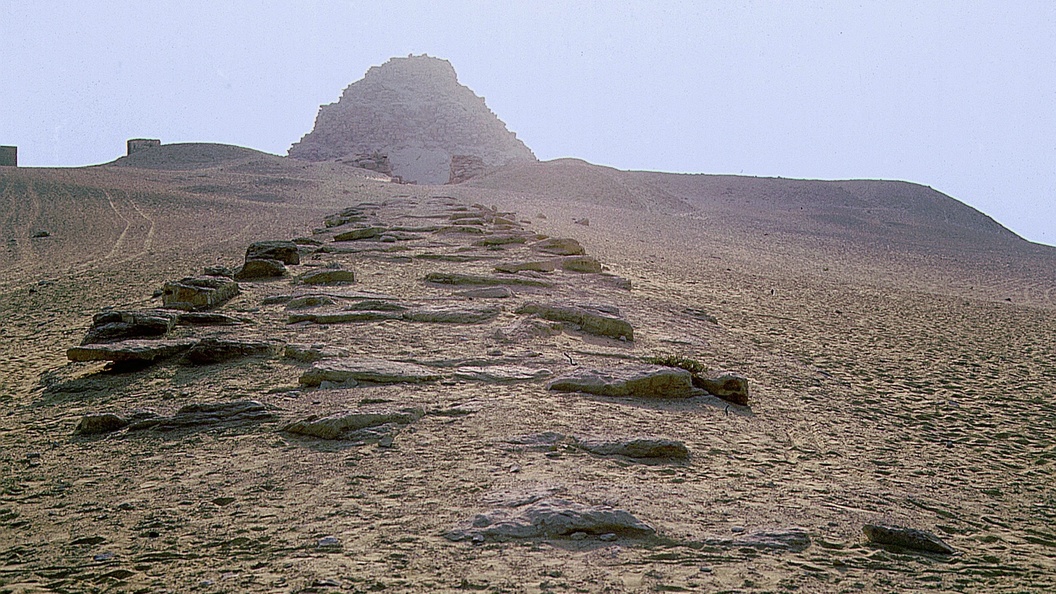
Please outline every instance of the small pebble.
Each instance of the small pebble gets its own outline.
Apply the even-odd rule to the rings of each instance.
[[[102,552],[104,553],[97,554],[93,556],[93,561],[105,561],[113,559],[115,557],[114,553],[110,552]]]
[[[377,446],[384,448],[389,448],[393,447],[394,440],[392,435],[386,435],[380,439]]]
[[[579,532],[575,532],[570,535],[571,540],[583,540],[587,538],[588,534],[584,532],[580,531]]]
[[[336,547],[340,545],[340,542],[338,538],[334,536],[327,536],[318,540],[317,545],[319,547]]]
[[[712,573],[713,569],[707,566],[703,566],[698,570],[702,573]]]
[[[743,533],[745,530],[745,528],[740,526],[733,526],[735,527],[731,527],[731,532],[736,533]]]
[[[471,542],[474,544],[480,544],[484,543],[485,539],[484,535],[480,534],[476,534],[471,538]]]
[[[611,542],[617,540],[618,536],[614,533],[606,533],[599,536],[599,540],[607,542]]]

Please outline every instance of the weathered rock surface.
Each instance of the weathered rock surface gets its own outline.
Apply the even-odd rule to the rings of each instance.
[[[957,551],[934,534],[922,530],[890,525],[881,525],[865,524],[862,529],[868,541],[878,544],[896,546],[902,548],[942,554],[953,554]]]
[[[482,323],[496,318],[503,310],[497,306],[484,306],[480,307],[464,306],[435,306],[414,309],[407,311],[402,314],[403,319],[410,321],[435,323],[468,324]]]
[[[644,459],[684,459],[689,457],[689,451],[683,442],[664,438],[595,439],[594,439],[586,438],[574,441],[574,446],[593,454],[606,456],[613,455]]]
[[[552,372],[547,369],[510,365],[496,365],[492,366],[465,366],[457,368],[454,373],[455,379],[493,383],[503,383],[540,380],[551,376]]]
[[[589,506],[559,499],[535,501],[519,508],[500,508],[476,516],[468,526],[461,527],[446,533],[445,537],[452,541],[501,542],[521,539],[544,538],[567,538],[579,534],[596,537],[611,534],[627,538],[647,538],[655,535],[655,529],[639,520],[626,511],[606,506]]]
[[[83,417],[76,428],[74,432],[84,435],[96,435],[108,433],[116,431],[128,426],[129,422],[125,419],[113,413],[104,413],[102,414],[90,414]]]
[[[796,552],[804,550],[810,546],[812,542],[808,531],[802,528],[792,527],[792,528],[760,530],[747,533],[735,539],[721,539],[707,542],[707,543],[735,547],[747,547],[767,550]]]
[[[281,260],[273,259],[256,259],[252,260],[247,260],[241,268],[235,273],[235,280],[251,280],[271,278],[279,278],[287,275],[287,270],[284,264]]]
[[[302,275],[297,278],[298,282],[311,285],[328,285],[354,283],[355,279],[354,271],[328,268],[308,272]]]
[[[137,430],[152,428],[159,431],[167,431],[185,428],[195,428],[222,424],[227,425],[267,421],[273,419],[274,415],[260,402],[249,400],[203,404],[192,404],[181,407],[172,417],[154,417],[131,423],[128,429]]]
[[[430,273],[425,276],[425,281],[439,284],[460,285],[478,285],[483,286],[514,285],[540,287],[550,287],[552,283],[531,279],[512,277],[503,277],[453,273]]]
[[[136,338],[162,337],[174,328],[179,318],[178,314],[170,312],[156,310],[134,311],[123,311],[116,310],[100,312],[94,315],[92,325],[82,342],[83,345]]]
[[[500,264],[495,266],[495,271],[503,273],[514,274],[523,271],[546,272],[553,272],[557,267],[559,263],[557,260],[544,260],[540,261],[532,261],[508,263]]]
[[[298,250],[298,245],[292,241],[260,241],[250,244],[247,249],[245,257],[245,261],[256,260],[277,260],[289,265],[296,265],[300,264],[300,258]]]
[[[192,364],[202,365],[219,363],[245,357],[269,357],[277,355],[284,348],[281,343],[274,341],[246,340],[240,339],[213,337],[207,337],[198,342],[187,351],[184,357],[185,361]]]
[[[617,339],[634,340],[633,327],[625,320],[614,314],[612,309],[588,306],[577,306],[529,302],[517,309],[516,313],[520,314],[535,315],[545,319],[574,325],[576,329],[594,335]]]
[[[286,425],[283,429],[285,432],[331,440],[347,439],[351,437],[363,437],[355,433],[363,429],[390,424],[406,425],[415,422],[424,416],[424,410],[417,408],[404,408],[399,410],[350,411],[324,417],[312,417]]]
[[[78,346],[67,349],[67,355],[69,360],[77,362],[98,361],[111,361],[115,363],[150,363],[175,356],[191,348],[197,341],[193,339],[131,339],[118,342]]]
[[[392,174],[406,181],[424,184],[441,184],[458,181],[494,167],[517,161],[535,161],[534,156],[485,105],[484,100],[459,83],[451,64],[444,60],[423,55],[392,59],[381,66],[371,68],[362,79],[347,87],[338,102],[321,107],[313,130],[290,148],[289,157],[314,161],[338,159],[359,164],[369,155],[375,162],[383,157]]]
[[[581,392],[605,396],[620,397],[632,396],[643,397],[676,398],[692,396],[692,373],[683,369],[651,365],[628,365],[620,368],[602,370],[580,369],[552,381],[548,386],[550,390],[566,392]]]
[[[695,376],[693,380],[694,385],[705,390],[715,396],[735,404],[745,406],[749,405],[749,392],[748,379],[741,375],[731,372],[722,372],[710,377]]]
[[[548,238],[531,245],[532,249],[546,253],[564,256],[582,255],[586,253],[585,250],[577,240],[569,238]]]
[[[207,310],[218,306],[239,294],[239,285],[229,277],[204,275],[196,277],[187,277],[177,281],[165,283],[163,287],[163,306],[167,308],[186,310]]]
[[[301,376],[300,383],[306,386],[318,386],[325,380],[339,385],[350,380],[380,384],[405,383],[418,383],[436,381],[443,377],[432,369],[419,365],[372,358],[348,359],[350,358],[325,360],[314,363],[312,367]]]

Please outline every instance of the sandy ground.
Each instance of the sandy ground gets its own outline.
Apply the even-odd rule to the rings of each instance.
[[[609,173],[526,192],[506,183],[437,187],[403,186],[364,179],[357,172],[249,161],[205,169],[4,170],[2,183],[4,324],[0,328],[0,592],[202,591],[329,592],[474,590],[496,592],[770,591],[779,592],[935,591],[1046,592],[1056,589],[1054,447],[1054,250],[1006,242],[887,244],[834,227],[810,233],[660,196]],[[65,349],[79,343],[94,313],[107,306],[151,308],[159,284],[214,264],[237,265],[249,241],[313,236],[329,244],[334,231],[313,234],[325,214],[362,202],[372,202],[381,220],[398,225],[475,202],[512,212],[525,230],[578,240],[633,289],[627,291],[595,275],[559,271],[540,276],[551,288],[517,288],[497,319],[473,325],[381,322],[287,325],[283,305],[263,305],[264,298],[302,290],[288,279],[250,283],[218,311],[253,318],[252,326],[178,331],[325,344],[354,354],[443,365],[466,359],[504,360],[564,373],[576,366],[613,367],[642,356],[675,353],[745,374],[753,383],[751,407],[730,407],[711,397],[652,401],[552,393],[542,380],[504,385],[462,382],[327,389],[299,388],[305,364],[281,358],[247,359],[204,367],[165,363],[134,372],[107,372],[102,364],[66,362]],[[554,488],[570,501],[625,509],[660,533],[651,540],[542,539],[477,545],[446,540],[442,534],[491,508],[496,495]],[[495,262],[525,259],[527,247],[473,248],[475,236],[428,236],[398,250],[316,254],[290,270],[296,274],[333,261],[356,271],[358,282],[339,291],[371,291],[423,304],[452,303],[453,289],[421,282],[427,272],[489,273]],[[169,415],[185,404],[254,399],[271,407],[276,418],[262,423],[81,437],[73,432],[83,414],[148,409]],[[372,404],[470,413],[430,414],[398,433],[392,448],[299,438],[278,430],[285,422]],[[494,333],[523,322],[515,307],[535,299],[616,305],[635,328],[636,341],[622,342],[570,332],[503,342]],[[547,431],[597,437],[644,435],[682,440],[692,453],[687,462],[649,464],[569,450],[545,452],[510,449],[504,439]],[[946,558],[865,544],[860,528],[872,521],[932,530],[962,554]],[[794,527],[809,530],[813,544],[799,553],[700,544],[756,529]],[[450,262],[412,258],[437,252],[496,259]],[[716,316],[718,325],[691,316],[687,307]],[[630,188],[633,200],[613,198],[616,187]]]

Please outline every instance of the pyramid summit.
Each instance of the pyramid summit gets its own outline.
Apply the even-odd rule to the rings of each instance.
[[[371,67],[362,79],[349,85],[336,103],[321,106],[313,130],[290,148],[289,157],[312,161],[338,160],[390,174],[408,182],[439,184],[462,181],[488,169],[516,162],[536,161],[534,154],[486,105],[483,99],[458,81],[454,68],[448,61],[424,55],[391,59],[381,66]]]

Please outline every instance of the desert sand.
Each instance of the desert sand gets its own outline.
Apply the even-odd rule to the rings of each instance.
[[[571,160],[514,166],[453,186],[403,185],[338,163],[308,163],[227,147],[177,144],[158,155],[84,169],[0,169],[3,323],[0,328],[0,592],[364,592],[368,591],[603,592],[684,591],[741,592],[1046,592],[1056,589],[1056,507],[1054,478],[1056,249],[1029,243],[915,186],[900,202],[886,199],[903,191],[845,184],[833,199],[822,182],[621,172]],[[315,346],[334,358],[311,363],[277,354],[195,365],[175,358],[134,370],[68,359],[99,311],[159,308],[162,283],[201,273],[205,266],[239,267],[252,241],[303,238],[301,258],[283,278],[240,281],[241,294],[212,311],[244,320],[236,326],[178,326],[171,334]],[[660,355],[678,355],[749,378],[749,407],[697,392],[688,397],[614,397],[547,390],[549,380],[584,369],[618,369]],[[450,535],[511,502],[538,499],[627,512],[655,533],[593,533],[453,540]],[[168,419],[187,405],[260,402],[262,414],[221,422],[84,435],[75,431],[85,415],[148,411]],[[441,378],[420,383],[304,385],[304,374],[327,361],[369,359],[415,363]],[[283,431],[292,423],[349,411],[418,410],[380,439],[324,439]],[[633,341],[604,337],[516,311],[538,302],[609,307],[634,327]],[[532,247],[544,236],[576,239],[605,270],[495,273],[496,264],[557,259]],[[899,524],[935,533],[958,552],[946,556],[867,543],[863,524]],[[619,440],[633,437],[676,439],[689,451],[684,460],[589,453],[576,440]],[[372,299],[400,305],[415,314],[339,323],[290,322],[294,313],[345,313]],[[501,278],[513,296],[474,299],[458,294],[473,287],[426,281],[431,272]],[[468,378],[465,369],[506,366],[550,374],[500,383]],[[297,278],[331,265],[355,272],[352,284],[307,286]],[[400,237],[335,241],[337,234],[370,223]],[[419,321],[450,310],[484,313],[471,323]],[[326,227],[325,217],[353,206],[369,219]],[[288,296],[325,295],[333,304],[290,310]],[[487,237],[524,237],[524,242],[474,245]]]

